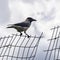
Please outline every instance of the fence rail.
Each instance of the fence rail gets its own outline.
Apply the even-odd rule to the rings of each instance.
[[[10,35],[6,37],[5,35],[5,37],[1,37],[0,40],[0,60],[34,60],[34,58],[35,58],[38,47],[40,40],[42,37],[43,32],[42,34],[41,32],[41,35],[39,37],[35,36],[30,36],[29,38],[26,36],[21,36],[17,34],[14,34],[10,36]]]
[[[51,37],[52,38],[47,41],[51,41],[50,42],[47,50],[45,50],[43,51],[47,52],[45,58],[45,60],[60,60],[60,26],[56,26],[58,27],[55,27],[51,29],[53,32]]]

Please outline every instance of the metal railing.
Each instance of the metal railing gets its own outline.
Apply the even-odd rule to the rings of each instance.
[[[60,60],[60,26],[58,26],[51,29],[52,30],[52,34],[51,39],[47,40],[50,42],[47,50],[44,50],[47,52],[45,58],[45,60]]]
[[[10,36],[10,35],[6,37],[5,35],[5,37],[1,37],[0,40],[0,60],[34,60],[34,58],[35,58],[38,47],[40,40],[42,37],[43,32],[42,34],[41,32],[41,35],[39,37],[35,36],[30,36],[29,38],[26,36],[21,36],[17,34],[14,34]]]

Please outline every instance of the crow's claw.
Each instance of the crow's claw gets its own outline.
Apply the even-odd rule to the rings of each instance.
[[[22,34],[23,33],[20,33],[20,37]]]
[[[29,37],[31,36],[27,35],[29,39]]]

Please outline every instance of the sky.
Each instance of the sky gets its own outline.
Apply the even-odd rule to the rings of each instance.
[[[39,45],[38,51],[40,51],[36,54],[39,56],[35,59],[39,60],[39,59],[43,60],[45,58],[42,58],[46,55],[43,53],[43,50],[47,48],[47,43],[48,45],[47,38],[48,40],[51,36],[51,35],[50,31],[51,33],[50,29],[55,26],[60,25],[60,0],[0,0],[0,36],[11,35],[9,34],[17,33],[17,31],[13,29],[8,29],[6,28],[8,24],[12,24],[24,21],[27,17],[31,17],[37,20],[37,21],[32,23],[31,26],[27,31],[28,34],[29,32],[29,35],[38,35],[39,36],[42,31],[44,33],[44,37],[45,38],[41,39],[41,41]],[[45,45],[44,43],[45,41]]]

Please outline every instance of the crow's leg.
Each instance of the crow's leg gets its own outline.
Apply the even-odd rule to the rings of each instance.
[[[29,38],[30,37],[26,32],[25,30],[24,32],[28,37]]]
[[[22,35],[21,31],[20,33],[20,37]]]

